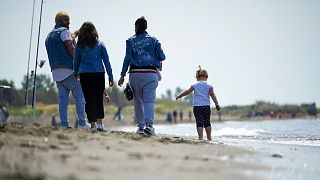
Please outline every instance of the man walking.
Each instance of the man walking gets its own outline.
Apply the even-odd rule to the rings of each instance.
[[[74,48],[73,39],[70,33],[69,28],[70,20],[69,15],[65,12],[61,11],[56,14],[55,21],[55,25],[52,31],[48,35],[46,39],[45,44],[54,81],[56,81],[57,86],[59,95],[59,110],[61,125],[61,127],[65,128],[69,128],[68,112],[69,96],[70,91],[71,91],[75,100],[76,109],[78,117],[78,127],[87,129],[91,127],[89,123],[87,123],[85,113],[85,99],[82,91],[80,82],[76,78],[73,73],[73,60]]]

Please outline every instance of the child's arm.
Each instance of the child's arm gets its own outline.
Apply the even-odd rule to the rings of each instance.
[[[220,107],[216,96],[213,90],[213,88],[210,88],[209,94],[214,102],[216,107],[217,111],[220,111]]]
[[[193,91],[193,87],[191,85],[191,87],[180,94],[176,97],[176,100],[178,100],[178,99],[183,97],[184,96],[188,95],[189,94]]]

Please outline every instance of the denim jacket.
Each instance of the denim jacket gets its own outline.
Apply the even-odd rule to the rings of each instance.
[[[58,68],[66,68],[73,69],[73,65],[72,58],[68,51],[68,50],[63,41],[62,41],[60,36],[61,32],[68,29],[59,25],[55,25],[54,29],[49,33],[46,39],[45,44],[48,56],[51,71]]]
[[[121,74],[121,76],[125,76],[128,69],[129,65],[132,65],[136,67],[153,66],[159,68],[160,66],[160,61],[162,61],[166,59],[165,54],[164,54],[160,43],[155,37],[151,36],[146,32],[145,32],[138,35],[135,35],[127,40],[126,43],[126,53],[123,64]]]
[[[80,73],[90,73],[103,72],[107,72],[107,73],[109,77],[109,81],[113,81],[113,77],[112,70],[109,60],[109,57],[105,46],[102,41],[98,41],[97,45],[94,47],[90,47],[86,46],[82,49],[78,47],[75,48],[74,59],[74,72],[75,76],[79,76]]]

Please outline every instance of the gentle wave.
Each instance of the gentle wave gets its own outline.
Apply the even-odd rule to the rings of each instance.
[[[216,139],[233,140],[241,140],[255,142],[272,143],[277,144],[296,145],[315,146],[320,147],[320,137],[319,133],[320,131],[318,122],[305,120],[292,120],[290,121],[270,121],[248,122],[229,122],[218,124],[214,124],[212,132],[212,136]],[[155,125],[156,133],[161,134],[169,134],[179,136],[186,136],[194,138],[197,138],[197,134],[195,124],[189,123],[187,124],[177,124],[173,125],[169,124],[161,125]],[[137,127],[129,126],[131,127],[123,127],[119,130],[128,131],[136,131]]]
[[[222,128],[222,129],[217,131],[213,131],[212,135],[215,136],[256,136],[260,133],[262,133],[265,131],[261,129],[255,129],[251,130],[244,128],[233,128],[225,127],[227,128]]]
[[[295,145],[311,146],[313,146],[320,147],[320,142],[319,140],[315,141],[303,140],[271,140],[266,142],[278,144]]]

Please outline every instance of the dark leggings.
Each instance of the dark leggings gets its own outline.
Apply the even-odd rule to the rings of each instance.
[[[89,122],[96,122],[98,118],[99,119],[103,119],[104,117],[103,95],[103,94],[105,87],[105,73],[81,73],[80,76],[80,80],[82,88],[86,103],[85,106],[85,110]]]
[[[210,106],[194,106],[193,109],[194,114],[196,121],[197,128],[198,127],[203,127],[205,128],[211,126],[210,119],[211,111]]]

